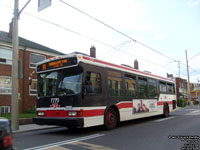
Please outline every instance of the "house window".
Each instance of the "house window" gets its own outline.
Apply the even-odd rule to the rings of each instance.
[[[37,63],[46,59],[47,58],[43,55],[42,55],[31,53],[30,56],[30,66],[31,68],[35,68],[36,67],[36,63]]]
[[[29,87],[29,95],[34,96],[38,95],[37,94],[37,79],[32,79],[31,85]]]
[[[12,82],[11,77],[8,77],[0,76],[0,94],[9,94],[9,96],[12,92]]]
[[[10,113],[10,106],[0,106],[0,113]]]
[[[12,50],[4,48],[1,48],[0,46],[0,63],[9,64],[11,65],[12,63]]]

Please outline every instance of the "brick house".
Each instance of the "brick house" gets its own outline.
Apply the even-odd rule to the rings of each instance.
[[[200,84],[198,83],[190,83],[191,91],[191,99],[194,101],[198,101],[199,95],[200,97],[200,91],[199,93],[200,88]]]
[[[19,108],[20,114],[24,111],[29,111],[34,108],[35,108],[36,103],[37,83],[37,77],[35,73],[34,74],[36,67],[36,63],[45,59],[47,59],[51,57],[59,55],[63,55],[63,53],[33,42],[20,37],[19,38],[19,70],[21,70],[19,74],[19,94],[20,92]],[[0,113],[9,113],[11,110],[11,99],[12,87],[11,89],[12,79],[12,39],[7,32],[1,31],[0,32]],[[31,85],[29,85],[29,78],[31,75],[33,79]]]
[[[177,98],[186,98],[187,96],[187,80],[185,79],[181,79],[183,78],[176,77],[176,90]]]

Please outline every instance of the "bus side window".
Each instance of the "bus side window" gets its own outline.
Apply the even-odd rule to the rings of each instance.
[[[102,92],[101,79],[101,77],[99,73],[89,72],[87,72],[85,78],[85,92],[89,94],[90,93],[97,94]]]
[[[167,92],[171,94],[174,94],[175,93],[174,86],[173,84],[167,83]]]
[[[122,96],[122,79],[120,78],[112,77],[108,77],[108,84],[109,92],[109,96],[119,97]]]
[[[136,86],[136,77],[134,76],[126,75],[125,73],[125,88],[126,96],[129,97],[134,97],[132,98],[136,97],[136,89],[137,91]]]
[[[148,98],[147,84],[147,79],[145,78],[138,78],[138,90],[139,98]]]
[[[161,93],[166,93],[167,91],[167,87],[165,82],[159,82],[159,89]]]
[[[150,98],[157,98],[158,96],[157,84],[156,80],[152,79],[149,79],[149,94]]]

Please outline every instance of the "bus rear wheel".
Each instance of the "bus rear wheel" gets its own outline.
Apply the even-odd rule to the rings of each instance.
[[[164,106],[163,115],[165,117],[169,117],[169,107],[166,103]]]
[[[107,112],[105,114],[104,119],[104,123],[105,127],[107,130],[114,129],[117,125],[117,115],[116,111],[112,108],[109,108]]]

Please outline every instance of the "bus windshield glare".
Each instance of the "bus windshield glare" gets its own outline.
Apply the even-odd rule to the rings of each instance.
[[[64,69],[51,72],[42,73],[38,75],[38,96],[63,96],[79,94],[81,90],[82,82],[82,73],[81,68],[73,68],[69,69]]]

